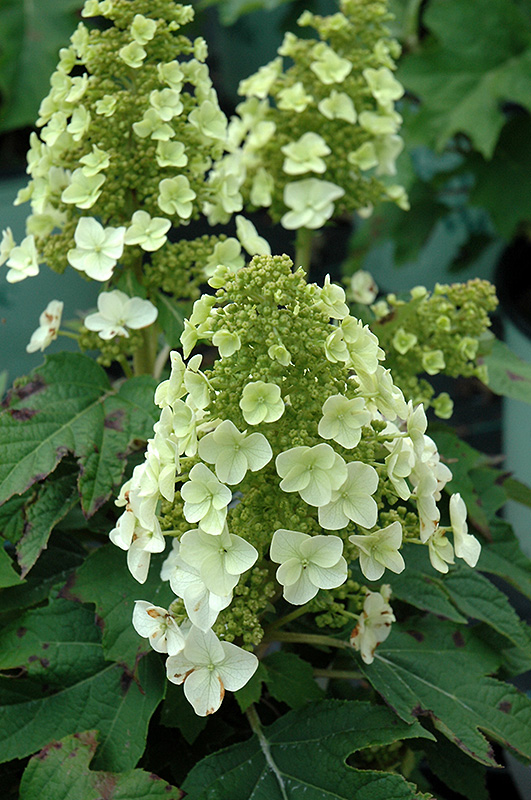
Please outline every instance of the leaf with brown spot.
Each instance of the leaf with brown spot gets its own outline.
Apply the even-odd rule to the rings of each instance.
[[[426,617],[416,622],[415,629],[423,634],[422,640],[410,636],[408,630],[394,624],[388,640],[377,647],[372,665],[365,665],[356,657],[366,678],[403,720],[408,722],[428,714],[437,729],[477,761],[488,766],[496,766],[490,745],[485,735],[511,749],[524,758],[531,760],[531,700],[512,686],[490,677],[499,668],[504,655],[476,636],[473,628],[457,627],[448,622],[431,617]],[[501,713],[500,703],[512,704],[511,713]],[[455,633],[463,645],[456,648]]]
[[[71,735],[58,742],[51,743],[30,760],[23,775],[20,787],[20,800],[79,800],[83,798],[96,797],[100,800],[124,799],[133,797],[154,800],[180,800],[184,793],[152,773],[137,769],[122,773],[115,773],[92,770],[90,766],[98,748],[98,731],[92,730],[77,734]]]

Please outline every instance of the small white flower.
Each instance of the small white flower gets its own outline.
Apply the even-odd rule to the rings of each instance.
[[[240,215],[236,215],[236,226],[238,239],[248,254],[252,256],[257,255],[271,255],[271,250],[270,245],[264,238],[259,236],[253,223]]]
[[[202,438],[199,443],[198,449],[199,457],[208,463],[215,464],[216,475],[221,482],[233,485],[240,483],[244,478],[248,470],[255,472],[261,469],[271,460],[273,454],[270,444],[262,433],[253,433],[249,435],[240,432],[230,420],[224,420],[215,430]]]
[[[105,181],[105,176],[101,174],[87,175],[83,168],[78,168],[72,173],[69,185],[62,191],[61,198],[62,202],[74,205],[80,209],[88,209],[92,207],[101,195],[102,187]]]
[[[200,462],[192,468],[189,474],[189,481],[184,484],[181,489],[181,495],[184,501],[183,513],[188,522],[198,523],[202,530],[209,534],[218,535],[223,531],[227,514],[227,507],[232,498],[232,492],[228,487],[219,482],[210,469]]]
[[[325,589],[335,588],[343,584],[347,577],[347,564],[342,555],[343,543],[339,537],[322,535],[312,536],[296,531],[280,529],[274,532],[270,550],[271,560],[282,565],[277,569],[276,578],[284,588],[284,598],[292,604],[303,605],[315,596],[320,588]]]
[[[85,272],[89,277],[103,282],[109,280],[116,264],[123,252],[125,227],[110,227],[104,228],[96,219],[89,217],[82,217],[79,221],[74,236],[76,248],[67,251],[67,260],[75,269]]]
[[[9,227],[2,231],[2,239],[0,243],[0,266],[4,264],[7,260],[11,252],[16,244],[13,237],[12,232],[10,227]]]
[[[328,398],[323,405],[322,410],[323,416],[319,423],[318,430],[319,435],[325,439],[331,439],[347,449],[355,448],[361,438],[361,428],[371,422],[371,414],[365,409],[365,402],[363,398],[356,398],[350,399],[338,394]]]
[[[400,522],[396,521],[383,529],[363,535],[349,535],[349,541],[356,545],[359,551],[359,556],[361,571],[368,580],[380,580],[386,568],[398,574],[404,570],[405,562],[399,550],[402,544],[402,528]]]
[[[277,472],[282,479],[279,487],[286,492],[293,492],[298,491],[302,499],[310,505],[319,507],[327,505],[331,501],[334,490],[338,489],[345,481],[348,475],[347,466],[344,461],[333,449],[330,445],[323,443],[312,447],[306,446],[293,447],[279,454],[275,462]]]
[[[226,136],[227,120],[225,116],[218,106],[212,102],[212,100],[206,99],[188,115],[189,122],[201,132],[205,137],[216,140],[224,140]]]
[[[326,170],[326,163],[323,158],[330,154],[331,150],[321,136],[313,132],[306,132],[295,142],[290,143],[280,148],[286,157],[283,164],[283,171],[290,175],[299,175],[309,172],[314,172],[322,175]]]
[[[299,113],[303,112],[312,101],[313,97],[305,91],[303,83],[299,81],[289,87],[285,88],[278,92],[276,98],[278,109]]]
[[[281,391],[278,385],[261,381],[250,381],[244,388],[239,404],[245,420],[248,424],[255,425],[259,424],[263,422],[269,423],[278,420],[284,412],[284,402],[281,396]]]
[[[53,299],[39,317],[39,326],[33,333],[29,343],[26,348],[27,353],[32,353],[38,350],[44,351],[57,337],[61,321],[62,314],[64,303]]]
[[[434,569],[444,574],[448,572],[449,564],[454,564],[454,551],[452,545],[447,539],[443,530],[437,528],[428,540],[429,554],[430,561]]]
[[[167,676],[170,681],[177,684],[184,684],[184,693],[197,715],[206,716],[216,712],[223,701],[225,690],[236,691],[242,688],[250,679],[258,667],[259,661],[255,655],[227,642],[220,642],[211,630],[203,632],[193,627],[187,638],[183,652],[168,658],[166,664]]]
[[[363,270],[358,270],[352,275],[349,290],[349,296],[354,301],[366,305],[373,303],[377,296],[378,292],[378,287],[370,273]]]
[[[342,58],[330,47],[323,42],[319,42],[313,49],[313,54],[316,60],[310,64],[310,68],[324,85],[329,85],[335,83],[342,83],[352,70],[352,64],[349,60]]]
[[[366,528],[372,528],[376,523],[378,510],[376,502],[372,496],[378,487],[378,474],[372,466],[359,462],[351,462],[346,465],[347,473],[344,480],[339,487],[334,487],[329,501],[321,506],[318,513],[320,526],[328,530],[338,530],[347,526],[350,520]]]
[[[134,41],[124,46],[118,51],[118,55],[130,68],[137,69],[141,67],[147,54],[145,49],[136,41]]]
[[[334,215],[334,201],[342,197],[345,193],[343,189],[333,183],[312,178],[303,180],[286,184],[284,191],[284,203],[290,210],[281,218],[281,223],[284,228],[291,230],[300,228],[317,229],[322,227],[326,221]]]
[[[29,235],[24,238],[19,246],[14,246],[9,249],[6,266],[10,268],[6,275],[6,280],[11,283],[16,283],[21,281],[28,277],[35,277],[39,272],[38,256],[33,235]],[[9,245],[5,244],[5,252]],[[8,232],[9,230],[3,233],[5,237]],[[9,236],[7,236],[7,241],[9,244]]]
[[[156,251],[163,246],[167,239],[166,235],[171,226],[171,221],[161,217],[156,217],[152,218],[146,211],[139,210],[134,213],[131,220],[131,224],[125,234],[125,244],[130,245],[139,244],[143,250],[150,252]]]
[[[171,612],[145,601],[137,600],[134,608],[132,622],[137,633],[141,636],[148,639],[151,646],[157,652],[175,655],[183,650],[185,642],[184,636]]]
[[[341,326],[343,337],[346,343],[349,354],[349,361],[358,374],[366,374],[373,375],[378,369],[378,361],[384,357],[383,351],[379,347],[378,339],[372,331],[358,319],[347,315],[342,319]]]
[[[196,194],[190,187],[188,179],[184,175],[180,175],[174,178],[167,178],[160,181],[159,186],[159,195],[157,199],[158,204],[162,211],[170,215],[176,215],[185,220],[191,218],[193,207],[192,201],[196,198]]]
[[[348,316],[349,310],[345,302],[345,291],[339,286],[330,282],[330,277],[327,273],[324,284],[317,295],[315,302],[316,307],[332,318],[340,320]]]
[[[157,317],[158,313],[156,308],[150,301],[135,297],[132,298],[119,290],[114,290],[109,292],[101,292],[98,298],[98,312],[87,316],[84,321],[85,327],[89,330],[98,332],[101,339],[109,340],[117,336],[129,336],[127,328],[137,330],[151,325]]]
[[[459,494],[453,494],[450,498],[449,506],[450,518],[453,533],[455,554],[458,558],[462,558],[470,567],[475,567],[479,558],[481,551],[481,545],[477,538],[468,532],[468,528],[466,520],[467,516],[467,511],[465,503]]]
[[[173,547],[171,552],[163,563],[161,574],[161,580],[169,580],[172,591],[184,601],[186,612],[191,622],[203,631],[207,631],[215,622],[220,612],[229,605],[232,599],[232,592],[224,596],[218,595],[208,590],[197,569],[184,561],[180,555],[180,542],[175,538],[173,542]]]
[[[186,367],[179,352],[171,350],[170,354],[171,370],[169,379],[162,382],[158,385],[155,393],[154,400],[155,404],[162,408],[173,405],[173,403],[186,393],[183,381]]]
[[[228,358],[241,348],[241,341],[238,334],[224,329],[216,331],[212,338],[212,344],[218,348],[220,356],[223,358]]]
[[[357,625],[352,632],[350,638],[351,645],[359,652],[364,663],[371,664],[374,659],[374,653],[378,645],[387,639],[391,630],[391,625],[396,619],[391,607],[388,602],[390,595],[390,587],[386,585],[381,587],[380,592],[367,592],[363,609]]]
[[[136,14],[134,17],[130,28],[133,39],[140,45],[147,44],[155,35],[157,24],[155,20],[147,18],[141,14]]]
[[[212,536],[198,529],[185,532],[181,539],[180,555],[185,562],[199,571],[200,576],[208,590],[220,596],[225,596],[230,594],[238,582],[241,574],[251,568],[258,558],[258,553],[254,547],[240,536],[230,534],[226,528],[219,536]]]

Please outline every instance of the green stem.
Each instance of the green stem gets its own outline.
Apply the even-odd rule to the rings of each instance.
[[[146,374],[152,375],[154,368],[157,354],[158,334],[159,329],[156,323],[146,328],[141,330],[143,341],[142,346],[133,354],[133,371],[135,376]]]
[[[296,269],[302,267],[307,275],[310,270],[314,232],[311,230],[305,228],[301,228],[297,230],[296,240],[295,263],[294,265]]]
[[[318,669],[313,670],[314,677],[320,677],[332,679],[358,680],[364,677],[360,672],[353,671]]]
[[[288,800],[283,778],[277,766],[272,757],[269,742],[263,732],[260,720],[253,704],[247,709],[246,714],[252,731],[256,734],[266,761],[269,767],[275,776],[277,780],[282,800]]]
[[[272,632],[294,620],[306,613],[309,609],[311,602],[305,605],[298,608],[266,627],[264,631],[265,637],[269,637]]]
[[[124,373],[127,378],[133,378],[133,372],[127,360],[124,355],[120,355],[117,359],[123,369]]]
[[[59,336],[63,336],[78,341],[79,339],[79,335],[71,332],[58,330],[57,335]]]
[[[344,649],[350,649],[351,645],[346,641],[333,638],[322,635],[314,634],[295,633],[287,632],[280,632],[275,633],[272,640],[293,643],[312,644],[310,645],[333,647]]]

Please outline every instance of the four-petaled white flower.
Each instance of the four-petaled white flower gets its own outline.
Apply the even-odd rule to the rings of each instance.
[[[146,211],[139,210],[133,214],[130,227],[127,230],[125,236],[125,244],[130,245],[139,244],[143,250],[150,252],[158,250],[166,241],[167,237],[166,235],[171,226],[171,222],[165,218],[159,217],[152,218]]]
[[[310,68],[324,85],[329,85],[335,83],[342,83],[352,70],[352,63],[347,59],[341,57],[330,47],[323,42],[319,42],[313,49],[313,54],[316,60],[310,64]]]
[[[225,596],[231,593],[238,582],[241,574],[251,568],[258,558],[258,553],[252,545],[240,536],[230,534],[226,527],[220,536],[211,536],[198,529],[185,532],[181,539],[180,555],[185,562],[197,570],[207,589],[217,595]]]
[[[338,489],[344,483],[348,476],[347,467],[342,457],[337,454],[330,445],[323,443],[311,447],[307,446],[300,446],[288,449],[277,456],[275,463],[277,471],[282,480],[279,487],[286,492],[293,492],[298,491],[302,499],[310,505],[320,507],[330,503],[334,490]]]
[[[75,205],[78,209],[88,209],[92,207],[99,197],[105,180],[105,176],[99,173],[92,175],[87,175],[83,168],[78,168],[72,174],[70,184],[63,191],[61,197],[62,202]]]
[[[367,305],[373,303],[377,296],[378,292],[378,287],[372,276],[368,271],[362,270],[357,270],[352,276],[348,293],[351,299],[355,302]]]
[[[136,600],[134,608],[132,622],[135,629],[140,636],[148,639],[151,646],[155,651],[172,655],[179,653],[184,648],[185,638],[172,613],[161,607],[156,606],[146,601]]]
[[[38,350],[42,351],[57,338],[58,332],[60,325],[64,303],[57,300],[52,300],[41,314],[39,318],[39,326],[33,333],[29,343],[26,348],[27,353],[32,353]]]
[[[321,174],[326,171],[326,163],[323,158],[330,154],[331,150],[322,137],[314,132],[306,132],[296,141],[283,146],[281,150],[286,157],[283,164],[283,171],[290,175],[299,175],[309,172],[313,172]]]
[[[347,464],[345,479],[339,487],[334,487],[330,500],[319,508],[319,522],[322,527],[328,530],[338,530],[348,526],[349,520],[369,529],[375,525],[377,517],[377,504],[372,496],[378,487],[378,475],[375,469],[370,465],[355,461]]]
[[[221,483],[206,465],[199,463],[192,468],[189,474],[189,481],[184,484],[181,489],[181,495],[184,502],[183,512],[186,520],[190,522],[198,523],[202,530],[209,534],[218,535],[223,531],[227,514],[227,507],[232,498],[232,492],[228,487]]]
[[[96,219],[89,217],[82,217],[78,222],[74,236],[76,248],[67,251],[67,260],[75,269],[85,272],[89,277],[103,282],[109,280],[113,273],[114,268],[123,251],[124,243],[125,227],[110,227],[104,228]]]
[[[374,659],[374,653],[378,645],[387,639],[391,630],[391,625],[396,619],[389,603],[390,589],[389,585],[383,585],[379,592],[367,592],[362,613],[360,615],[358,623],[350,635],[350,643],[359,652],[364,663],[371,664]]]
[[[317,295],[315,302],[316,307],[333,319],[343,319],[349,315],[349,309],[345,302],[345,291],[339,286],[330,282],[330,276],[326,275],[323,287]]]
[[[315,596],[320,588],[325,589],[335,588],[343,584],[347,577],[347,564],[342,555],[344,542],[337,536],[319,535],[313,536],[297,531],[281,529],[274,532],[270,550],[271,560],[281,565],[276,572],[277,581],[284,587],[284,596],[287,601],[295,605],[303,605]]]
[[[448,573],[449,565],[454,563],[454,551],[452,545],[448,540],[443,529],[437,528],[428,540],[429,556],[432,566],[438,571],[442,573]]]
[[[322,227],[326,221],[332,217],[334,212],[334,201],[340,198],[345,194],[344,189],[330,182],[312,178],[290,183],[285,186],[284,193],[284,203],[290,209],[281,219],[281,223],[284,228],[290,230],[301,228],[316,229]]]
[[[196,198],[196,194],[190,187],[188,179],[183,175],[179,175],[174,178],[166,178],[160,181],[159,186],[159,195],[157,199],[158,204],[162,211],[170,215],[176,215],[183,219],[189,219],[192,213],[193,207],[192,201]]]
[[[455,555],[459,558],[461,558],[471,567],[475,567],[479,558],[481,551],[481,545],[477,538],[468,532],[468,528],[466,520],[467,516],[467,509],[465,503],[459,494],[451,494],[449,505],[450,518],[453,534]]]
[[[252,222],[241,215],[236,215],[236,224],[237,236],[241,244],[249,255],[271,255],[271,250],[270,245],[263,237],[259,236],[255,227]]]
[[[249,435],[240,432],[230,420],[225,420],[212,432],[203,437],[199,442],[198,451],[200,458],[207,462],[215,465],[215,472],[220,481],[233,485],[240,483],[245,476],[248,470],[255,472],[259,470],[269,462],[273,454],[271,447],[265,436],[260,433],[253,433]]]
[[[402,572],[405,567],[404,559],[399,552],[402,542],[402,528],[400,522],[396,521],[390,525],[380,530],[362,535],[349,535],[349,541],[356,545],[359,551],[359,556],[361,571],[368,580],[380,580],[386,568],[398,574]]]
[[[87,316],[84,321],[85,327],[89,330],[98,332],[101,339],[109,340],[117,336],[129,337],[128,328],[136,330],[152,325],[158,314],[156,307],[149,301],[136,297],[131,298],[119,289],[108,292],[101,292],[98,298],[98,312]]]
[[[184,601],[186,612],[192,624],[204,631],[208,630],[215,622],[220,612],[232,602],[232,591],[227,595],[218,595],[210,591],[206,586],[197,569],[184,561],[180,555],[180,542],[175,537],[171,552],[163,563],[161,571],[161,580],[169,580],[172,591]]]
[[[28,277],[35,277],[39,272],[38,256],[33,235],[26,236],[19,246],[15,246],[12,240],[10,228],[4,234],[3,243],[7,257],[7,267],[10,267],[6,275],[6,280],[11,283],[19,282]]]
[[[318,433],[323,439],[332,439],[342,446],[348,449],[354,448],[359,442],[361,438],[361,428],[369,423],[372,415],[365,409],[365,402],[363,398],[354,398],[350,399],[339,394],[328,398],[323,405],[322,410],[323,416],[319,422]]]
[[[256,425],[264,422],[269,423],[278,420],[284,412],[285,405],[281,395],[281,391],[278,385],[270,383],[266,383],[261,381],[252,381],[245,385],[239,404],[245,420],[248,424]]]
[[[166,662],[167,676],[170,681],[177,684],[184,684],[184,694],[193,707],[197,715],[206,716],[215,712],[221,705],[226,690],[236,691],[242,688],[250,679],[258,667],[259,661],[255,655],[231,643],[219,641],[211,629],[205,632],[193,627],[187,637],[183,652],[169,657]]]

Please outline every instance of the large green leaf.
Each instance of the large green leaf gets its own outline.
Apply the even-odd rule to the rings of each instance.
[[[9,665],[23,667],[28,677],[0,677],[0,762],[23,757],[46,745],[51,739],[94,728],[100,731],[101,746],[96,757],[96,765],[101,768],[119,771],[134,768],[143,751],[149,719],[163,696],[165,680],[160,659],[154,654],[141,659],[135,675],[124,665],[105,661],[99,637],[99,631],[91,611],[77,603],[69,603],[59,598],[46,609],[38,609],[28,612],[4,632],[3,656]]]
[[[4,0],[0,6],[0,90],[3,96],[3,106],[0,127],[2,131],[28,126],[34,124],[41,100],[49,92],[49,79],[57,62],[59,49],[68,45],[70,36],[76,27],[76,16],[73,12],[79,10],[83,3],[78,0],[40,0],[36,2],[23,2],[19,0]]]
[[[3,588],[15,586],[21,582],[21,578],[18,572],[14,569],[12,560],[4,548],[0,543],[0,588]]]
[[[531,562],[522,552],[510,525],[500,519],[491,524],[490,533],[493,540],[488,546],[483,547],[477,569],[500,577],[527,597],[531,598]]]
[[[90,765],[98,745],[97,731],[86,731],[49,744],[39,753],[30,760],[23,775],[20,788],[20,800],[104,800],[131,800],[136,797],[145,800],[179,800],[182,796],[180,790],[153,774],[139,769],[117,774],[90,770]]]
[[[181,787],[194,800],[248,800],[262,798],[269,800],[291,800],[303,795],[306,800],[401,800],[419,798],[414,786],[399,776],[384,772],[358,770],[345,765],[346,758],[355,751],[374,745],[384,745],[406,738],[431,736],[418,725],[407,726],[384,707],[361,702],[329,700],[315,703],[304,709],[290,712],[249,740],[201,760],[192,770]]]
[[[78,500],[78,495],[76,483],[77,473],[71,469],[64,474],[53,474],[51,479],[43,483],[34,502],[29,503],[25,510],[25,517],[24,532],[17,545],[17,556],[22,576],[25,577],[42,552],[46,548],[49,537],[54,527],[68,512]]]
[[[531,364],[525,362],[508,348],[503,342],[494,339],[489,341],[481,358],[481,362],[487,366],[488,372],[488,387],[497,394],[531,404]]]
[[[287,704],[292,708],[296,709],[315,701],[323,698],[323,691],[317,684],[313,675],[313,669],[310,664],[295,654],[283,651],[279,651],[266,657],[263,662],[268,672],[264,679],[271,695],[276,699]]]
[[[522,757],[531,760],[531,701],[512,686],[485,675],[490,674],[498,667],[501,655],[474,636],[473,631],[431,617],[394,627],[389,639],[377,649],[373,663],[369,665],[360,664],[362,671],[373,686],[402,719],[409,722],[427,715],[436,727],[462,750],[481,763],[492,766],[496,764],[491,746],[483,734],[512,749]]]
[[[102,631],[102,640],[105,656],[110,659],[134,665],[139,653],[150,651],[150,646],[146,639],[141,638],[134,629],[131,622],[135,599],[143,599],[166,608],[174,598],[168,583],[160,580],[160,568],[163,555],[154,555],[147,581],[141,586],[127,570],[125,553],[114,545],[110,544],[92,553],[77,572],[73,581],[68,585],[68,598],[95,604]]]
[[[48,357],[43,365],[32,372],[26,383],[12,390],[5,403],[5,409],[0,416],[0,503],[48,476],[67,453],[72,453],[80,462],[79,485],[84,513],[89,517],[103,504],[122,477],[128,447],[132,439],[145,438],[151,431],[154,409],[152,401],[153,379],[131,379],[114,395],[104,370],[90,358],[78,354],[60,353]]]
[[[501,130],[506,121],[502,103],[509,101],[520,104],[531,111],[531,95],[528,82],[531,69],[531,32],[526,16],[512,0],[484,0],[479,14],[476,0],[431,0],[423,17],[423,23],[433,34],[419,51],[411,53],[402,61],[399,71],[399,78],[407,89],[421,99],[421,107],[411,126],[422,142],[442,149],[456,133],[463,133],[470,137],[475,148],[487,158],[491,158]]]

